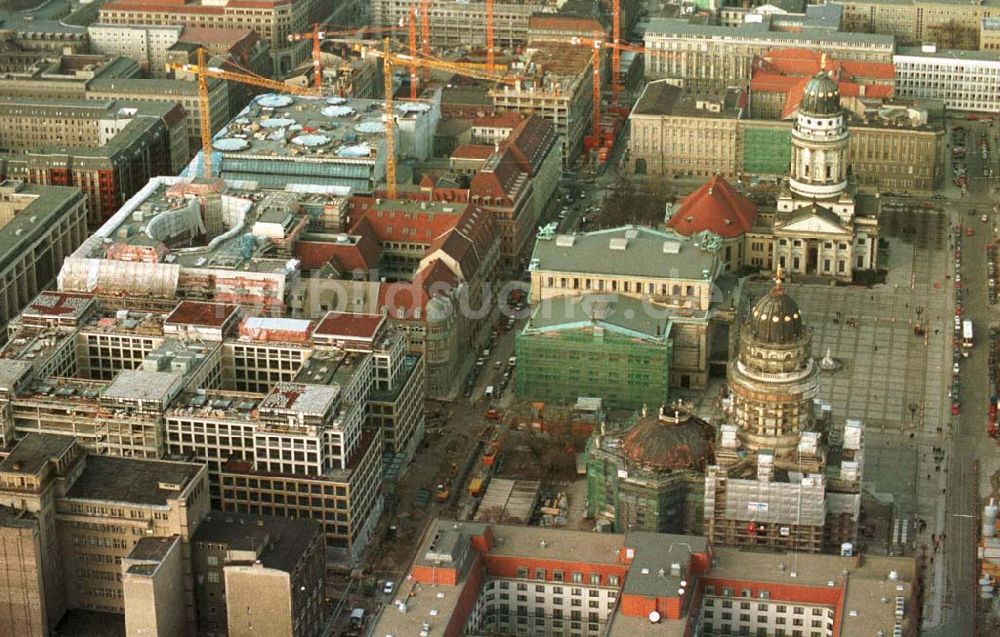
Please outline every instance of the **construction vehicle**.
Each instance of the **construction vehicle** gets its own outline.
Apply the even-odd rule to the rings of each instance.
[[[437,484],[433,497],[435,501],[440,502],[447,502],[449,499],[450,493],[444,484]]]
[[[213,78],[237,82],[285,93],[316,96],[318,91],[310,87],[301,87],[266,78],[250,73],[238,73],[215,67],[207,67],[204,48],[198,48],[196,65],[188,64],[167,63],[166,69],[170,70],[194,73],[197,77],[200,114],[200,132],[203,160],[203,176],[209,179],[212,175],[212,137],[210,109],[207,80]]]
[[[479,497],[482,493],[484,489],[485,483],[483,478],[479,477],[473,477],[469,484],[468,491],[469,496],[474,497]]]

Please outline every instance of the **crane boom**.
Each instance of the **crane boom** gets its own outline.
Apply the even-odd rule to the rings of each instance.
[[[486,59],[487,67],[492,70],[494,63],[494,0],[486,0]]]
[[[612,105],[617,108],[619,102],[620,86],[619,82],[620,74],[620,59],[621,55],[620,42],[620,0],[613,0],[612,9],[613,16],[612,31]]]
[[[468,65],[432,59],[418,58],[407,55],[399,55],[392,52],[389,37],[383,40],[383,48],[375,53],[383,58],[383,73],[385,100],[385,109],[384,113],[386,141],[386,196],[390,199],[396,198],[397,193],[395,149],[395,140],[394,136],[395,120],[392,77],[394,65],[406,66],[413,65],[426,69],[443,71],[474,78],[514,85],[520,83],[520,78],[477,68],[473,65]]]
[[[274,80],[250,74],[244,74],[206,66],[205,48],[198,48],[196,65],[171,63],[167,64],[167,70],[190,72],[196,74],[198,85],[198,99],[200,111],[200,119],[199,126],[203,158],[203,177],[211,177],[212,169],[212,141],[211,118],[207,79],[212,78],[241,83],[281,92],[302,95],[317,95],[318,91],[314,88],[290,85]]]

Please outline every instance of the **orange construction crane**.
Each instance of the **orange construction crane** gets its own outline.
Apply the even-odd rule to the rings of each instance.
[[[429,18],[429,10],[430,0],[421,0],[420,9],[419,9],[421,25],[421,49],[422,55],[426,58],[430,58],[430,41]],[[429,69],[423,68],[423,78],[425,82],[429,79]]]
[[[297,86],[247,73],[238,73],[214,67],[207,67],[204,47],[197,50],[197,61],[196,65],[171,63],[167,65],[167,70],[190,72],[196,75],[198,83],[198,97],[200,112],[200,133],[203,157],[203,176],[209,179],[212,175],[212,136],[209,97],[207,79],[212,78],[237,82],[285,93],[304,95],[315,95],[319,92],[314,88]]]
[[[613,18],[612,31],[612,106],[616,108],[619,106],[619,99],[620,87],[618,79],[620,72],[620,0],[613,0],[612,9]]]
[[[313,81],[313,87],[319,90],[322,86],[322,67],[321,44],[325,40],[341,36],[356,36],[361,33],[367,32],[378,33],[389,31],[399,31],[399,27],[374,27],[368,26],[345,30],[333,31],[325,31],[321,28],[335,25],[316,23],[312,31],[300,34],[292,34],[287,37],[290,42],[299,41],[308,39],[312,41]]]
[[[417,56],[416,45],[416,10],[412,5],[409,11],[408,32],[409,55],[415,60]],[[416,65],[411,63],[409,67],[409,85],[410,99],[415,100],[417,96],[417,80]]]
[[[486,56],[487,68],[492,70],[494,63],[494,0],[486,0]]]
[[[577,45],[586,45],[595,48],[592,59],[593,75],[593,126],[592,135],[596,138],[600,135],[601,105],[600,48],[611,48],[613,53],[612,62],[614,66],[615,54],[621,51],[630,51],[644,54],[648,56],[669,57],[676,57],[676,52],[647,49],[644,47],[617,42],[610,42],[599,39],[582,37],[575,37],[571,39],[571,43]],[[620,93],[620,69],[612,71],[612,79],[613,110],[620,110],[616,102]]]
[[[383,48],[376,54],[383,58],[383,72],[385,99],[384,101],[385,109],[384,113],[386,141],[386,197],[395,200],[397,193],[394,128],[395,128],[393,90],[393,66],[416,66],[427,69],[449,72],[454,74],[512,85],[519,85],[521,78],[481,69],[474,65],[448,62],[434,59],[417,58],[407,55],[400,55],[392,52],[389,37],[383,40]]]

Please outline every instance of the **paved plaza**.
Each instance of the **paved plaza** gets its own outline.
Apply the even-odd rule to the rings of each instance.
[[[951,372],[952,315],[950,296],[951,249],[948,244],[948,223],[946,214],[929,213],[917,215],[910,224],[887,223],[889,272],[886,282],[869,288],[790,283],[785,285],[802,310],[806,323],[813,329],[813,354],[819,361],[828,353],[842,365],[837,371],[821,373],[819,398],[833,406],[834,424],[842,427],[845,418],[861,419],[865,424],[866,448],[865,473],[867,491],[892,496],[897,518],[906,522],[908,528],[895,530],[890,548],[876,536],[861,539],[873,550],[912,551],[918,544],[916,520],[926,520],[928,536],[933,528],[947,467],[935,461],[934,447],[943,446],[950,405],[948,395]],[[698,411],[719,423],[718,397],[723,381],[716,379],[711,390],[700,397]],[[751,303],[766,292],[771,282],[756,281],[743,288]],[[913,332],[918,320],[926,328],[924,337]]]

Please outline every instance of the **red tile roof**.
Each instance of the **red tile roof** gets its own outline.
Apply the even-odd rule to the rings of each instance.
[[[753,226],[757,216],[757,208],[753,203],[735,191],[731,185],[721,177],[716,175],[700,188],[686,197],[676,212],[667,223],[667,227],[687,237],[706,229],[724,238],[735,238],[748,232]]]
[[[592,35],[605,35],[605,28],[597,19],[562,15],[552,15],[536,14],[529,17],[528,26],[529,31],[552,31],[571,32],[575,35],[583,36]]]
[[[523,120],[510,134],[503,145],[511,148],[521,167],[533,177],[538,174],[545,159],[557,143],[557,133],[551,122],[539,115],[531,115]]]
[[[527,182],[526,171],[519,166],[512,150],[507,146],[495,161],[489,161],[472,177],[469,190],[472,197],[488,197],[494,200],[503,200],[502,205],[510,205],[516,196],[519,183],[523,184]]]
[[[472,123],[472,127],[493,128],[510,128],[512,129],[525,119],[525,116],[519,112],[512,111],[494,115],[486,115],[473,118]]]
[[[331,311],[326,314],[315,327],[313,333],[323,336],[373,339],[386,318],[382,314],[343,313]]]
[[[440,203],[428,204],[428,210],[404,210],[401,205],[400,210],[394,210],[392,201],[383,200],[376,210],[375,198],[361,196],[351,197],[351,207],[350,218],[354,223],[352,233],[362,218],[367,219],[374,241],[405,241],[411,243],[430,243],[455,225],[468,206],[466,202],[455,202],[454,206],[445,206]],[[401,201],[400,203],[413,207],[413,202]],[[451,212],[444,211],[446,207],[450,208]]]
[[[806,83],[822,68],[828,69],[837,82],[842,97],[864,97],[883,99],[891,97],[894,91],[895,69],[891,63],[880,63],[836,60],[817,51],[796,48],[773,50],[754,59],[750,87],[751,92],[770,92],[784,93],[786,98],[782,113],[783,119],[792,116],[798,108]]]
[[[490,145],[480,144],[461,144],[455,148],[451,155],[452,158],[463,159],[480,159],[485,160],[495,151],[494,147]]]
[[[207,327],[222,327],[240,310],[236,305],[185,300],[180,302],[164,320],[165,324],[174,324],[191,325]]]

